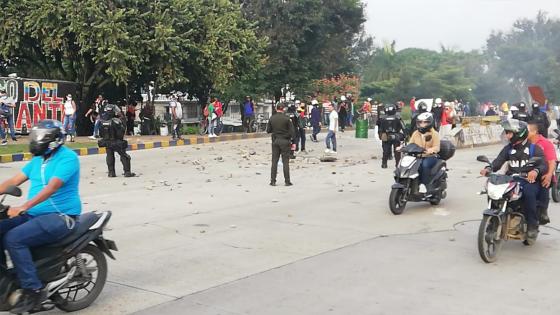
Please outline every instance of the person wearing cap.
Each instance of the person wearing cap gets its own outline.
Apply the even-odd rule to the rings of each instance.
[[[275,186],[276,182],[278,163],[281,155],[282,161],[284,178],[286,186],[291,186],[293,185],[290,179],[289,163],[290,155],[290,147],[296,135],[294,125],[288,116],[284,114],[285,105],[283,102],[279,102],[276,107],[276,112],[271,117],[267,125],[267,133],[271,134],[272,142],[272,160],[270,185]]]
[[[321,115],[318,102],[317,100],[312,100],[313,109],[311,111],[311,125],[313,130],[312,133],[311,137],[311,141],[316,142],[318,142],[317,138],[317,134],[320,132],[321,128]]]
[[[0,120],[6,119],[8,126],[10,130],[10,135],[13,141],[17,142],[17,139],[15,135],[13,111],[15,107],[15,102],[12,98],[8,96],[5,89],[1,87],[0,92]],[[1,145],[7,145],[7,135],[5,134],[4,127],[0,125],[0,138],[2,141]]]

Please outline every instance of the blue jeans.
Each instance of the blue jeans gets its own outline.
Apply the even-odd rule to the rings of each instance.
[[[15,137],[14,120],[13,115],[11,115],[6,117],[6,121],[7,121],[10,132],[11,138],[13,139],[17,138]],[[6,137],[6,136],[3,125],[0,129],[0,139],[4,140]]]
[[[213,121],[209,116],[208,119],[208,135],[214,135],[214,130],[216,126],[216,122],[215,118]]]
[[[325,139],[327,149],[331,149],[331,145],[330,145],[332,142],[332,147],[333,151],[337,151],[336,146],[336,134],[334,131],[330,130],[329,130],[327,135]]]
[[[66,134],[69,135],[73,136],[74,134],[74,128],[75,114],[73,115],[65,115],[64,117],[63,124],[63,128]]]
[[[4,253],[4,249],[8,250],[22,288],[35,290],[44,287],[37,275],[36,269],[31,255],[30,248],[56,242],[68,235],[72,230],[69,229],[64,218],[57,213],[52,213],[34,217],[25,214],[17,217],[0,221],[0,262],[6,265],[6,258]]]
[[[422,160],[422,164],[420,170],[420,175],[421,183],[427,186],[430,180],[430,174],[431,170],[435,165],[436,164],[438,159],[435,157],[427,157]]]
[[[527,222],[529,225],[538,226],[539,220],[537,216],[537,198],[541,190],[540,180],[534,183],[530,183],[524,179],[519,178],[515,180],[520,183],[523,190],[523,194],[522,198],[524,206],[524,213],[527,219]]]
[[[94,125],[94,129],[93,136],[99,136],[99,131],[101,123],[101,119],[98,117],[95,121]]]

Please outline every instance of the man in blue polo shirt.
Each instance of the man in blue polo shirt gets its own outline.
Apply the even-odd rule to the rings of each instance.
[[[56,242],[69,235],[75,226],[74,218],[81,213],[81,203],[79,195],[79,183],[80,167],[77,154],[63,146],[64,140],[64,132],[61,122],[53,120],[43,120],[31,130],[30,152],[34,155],[33,159],[25,165],[21,172],[0,185],[0,195],[9,186],[18,186],[30,179],[30,187],[27,200],[23,205],[12,207],[8,210],[9,219],[0,221],[0,263],[6,264],[5,248],[9,253],[22,288],[23,294],[11,310],[12,313],[25,313],[40,305],[45,298],[43,285],[37,275],[36,269],[31,256],[30,248]]]

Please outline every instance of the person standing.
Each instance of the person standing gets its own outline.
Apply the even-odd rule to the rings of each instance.
[[[17,139],[15,135],[14,122],[14,118],[13,111],[15,107],[15,102],[12,98],[8,96],[6,91],[3,87],[0,91],[0,119],[6,119],[8,126],[10,130],[10,135],[13,141],[17,143]],[[7,136],[4,131],[4,127],[0,125],[0,137],[2,141],[1,145],[7,145]]]
[[[76,106],[75,102],[72,98],[72,94],[68,94],[64,103],[64,112],[63,127],[65,134],[66,141],[74,142],[75,136],[75,130],[74,126],[76,110]]]
[[[341,132],[344,132],[347,121],[347,115],[348,115],[346,98],[345,96],[341,96],[341,101],[339,105],[339,110],[338,115],[339,119],[340,127]]]
[[[101,138],[98,142],[98,147],[106,147],[106,162],[108,169],[108,177],[116,177],[115,164],[115,152],[119,154],[123,166],[124,176],[127,177],[133,177],[136,175],[131,172],[131,157],[126,152],[129,143],[124,139],[125,131],[124,117],[118,106],[111,104],[107,104],[100,115],[101,125],[100,129],[101,133]]]
[[[437,131],[441,130],[440,129],[443,112],[444,111],[442,99],[437,97],[431,110],[431,111],[433,115],[434,123],[434,129]]]
[[[305,144],[306,140],[305,138],[306,134],[305,129],[306,129],[305,108],[305,104],[302,103],[298,109],[298,124],[297,126],[298,140],[296,143],[296,151],[300,151],[301,152],[306,151],[305,148]]]
[[[320,131],[321,127],[321,115],[320,110],[318,106],[318,102],[317,100],[313,100],[312,102],[313,108],[311,111],[311,125],[313,129],[311,137],[311,141],[316,142],[318,142],[317,137],[317,135]]]
[[[539,132],[543,137],[548,138],[548,129],[550,126],[550,121],[548,118],[547,114],[545,112],[541,111],[540,106],[538,103],[533,103],[532,106],[532,111],[530,119],[531,122],[533,122],[538,125]]]
[[[338,121],[339,119],[338,114],[334,108],[334,107],[331,103],[330,105],[329,126],[328,133],[325,139],[326,145],[325,153],[332,153],[336,154],[337,152],[336,133],[338,130]],[[331,143],[332,145],[332,152],[331,149]]]
[[[292,123],[295,133],[295,135],[291,144],[291,148],[290,159],[295,159],[296,144],[299,142],[299,134],[297,130],[298,130],[299,122],[298,116],[296,112],[296,107],[294,103],[290,103],[286,112],[286,116],[289,118]]]
[[[328,101],[324,101],[322,105],[323,117],[323,124],[325,125],[329,125],[329,121],[330,109],[331,107],[329,106],[330,102]]]
[[[416,101],[416,97],[414,95],[410,101],[410,106],[412,115],[413,113],[414,115],[416,111],[416,107],[415,105]]]
[[[136,109],[135,104],[131,101],[133,100],[129,100],[127,107],[126,113],[127,125],[127,135],[134,135],[134,123],[136,116]]]
[[[207,114],[208,124],[208,138],[217,137],[214,132],[215,126],[215,121],[217,117],[215,113],[214,103],[214,99],[212,99],[210,103],[207,106],[207,112],[205,115]]]
[[[391,154],[392,150],[394,151],[395,161],[397,167],[400,160],[400,153],[397,149],[405,138],[405,127],[403,122],[397,114],[396,105],[386,105],[386,114],[379,119],[378,124],[379,124],[378,135],[382,142],[383,155],[381,168],[387,168],[387,162]]]
[[[255,110],[253,101],[251,97],[247,96],[245,101],[243,105],[243,110],[244,116],[243,120],[246,132],[248,133],[252,132],[252,127],[255,116]]]
[[[172,120],[173,128],[172,136],[172,140],[182,139],[182,134],[181,130],[182,126],[182,119],[183,115],[182,106],[180,102],[178,102],[177,97],[176,95],[171,95],[170,100],[170,108]]]
[[[92,105],[90,109],[86,112],[85,117],[91,116],[90,120],[94,123],[94,129],[93,134],[89,138],[93,140],[97,139],[99,136],[99,130],[101,122],[100,117],[100,112],[102,111],[103,101],[103,97],[102,95],[98,95],[97,99],[95,101]]]
[[[284,179],[286,186],[291,186],[293,185],[290,179],[289,162],[291,144],[295,138],[296,134],[293,124],[289,117],[284,114],[285,107],[285,103],[277,103],[276,112],[271,117],[267,125],[267,133],[271,134],[272,142],[272,160],[270,186],[276,186],[277,169],[280,155],[282,159]]]

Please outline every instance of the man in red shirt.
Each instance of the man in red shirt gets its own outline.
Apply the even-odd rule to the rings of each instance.
[[[530,121],[528,125],[528,138],[531,143],[539,146],[543,149],[548,171],[542,176],[541,185],[541,190],[537,198],[541,215],[540,218],[540,224],[544,225],[550,222],[547,211],[550,197],[549,192],[550,185],[555,171],[557,158],[554,146],[551,142],[539,133],[538,123]]]

